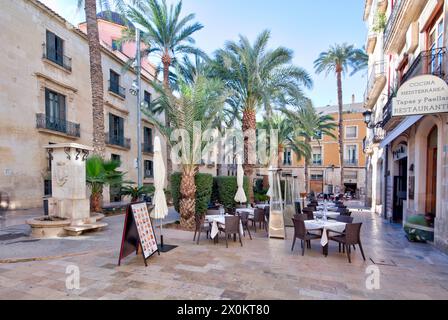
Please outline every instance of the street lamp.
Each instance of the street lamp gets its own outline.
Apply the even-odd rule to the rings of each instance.
[[[370,110],[367,110],[363,113],[364,121],[369,128],[371,127],[372,113]]]
[[[143,184],[142,177],[142,155],[141,132],[141,117],[142,119],[141,110],[141,63],[140,40],[140,30],[136,28],[136,53],[135,62],[132,64],[136,72],[136,78],[133,82],[129,90],[131,94],[137,97],[137,154],[137,177],[138,185],[140,188]]]

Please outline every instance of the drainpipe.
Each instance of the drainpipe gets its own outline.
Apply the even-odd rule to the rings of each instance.
[[[384,152],[385,156],[385,160],[384,162],[385,164],[384,169],[385,167],[384,178],[384,183],[385,187],[384,194],[384,199],[383,203],[384,203],[383,211],[383,215],[386,220],[387,218],[387,199],[388,191],[387,193],[388,183],[388,164],[389,166],[388,155],[389,148],[388,144],[385,148]]]

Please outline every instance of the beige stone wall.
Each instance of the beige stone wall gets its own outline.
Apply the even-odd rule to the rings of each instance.
[[[4,0],[0,12],[0,39],[3,45],[0,51],[0,127],[0,191],[8,194],[11,200],[12,208],[28,208],[41,206],[44,192],[43,180],[47,172],[47,156],[42,146],[51,143],[74,142],[92,146],[92,118],[88,47],[84,36],[65,21],[36,2],[19,0]],[[136,181],[136,171],[133,160],[137,158],[136,97],[131,95],[128,90],[135,76],[131,71],[122,72],[123,63],[110,52],[104,50],[103,57],[105,116],[106,132],[108,128],[108,113],[113,110],[116,114],[125,117],[125,136],[131,139],[131,150],[120,150],[111,147],[107,147],[107,157],[112,153],[121,155],[123,171],[128,172],[127,179]],[[66,120],[80,124],[80,138],[73,138],[51,131],[36,129],[36,113],[45,113],[45,87],[65,95],[67,108]],[[72,59],[72,72],[68,71],[61,67],[42,58],[42,45],[46,40],[46,29],[53,32],[64,40],[64,54]],[[126,100],[119,99],[108,92],[109,68],[121,73],[121,86],[126,87]],[[143,89],[153,92],[148,82],[143,80]],[[143,159],[151,159],[151,156],[144,155]],[[109,196],[105,191],[105,201]]]

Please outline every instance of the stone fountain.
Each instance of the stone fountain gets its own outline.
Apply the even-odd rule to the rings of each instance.
[[[39,237],[51,237],[71,235],[79,235],[84,232],[102,229],[108,225],[99,221],[105,216],[101,214],[90,215],[90,202],[87,196],[86,183],[86,160],[92,148],[83,145],[72,143],[62,143],[60,144],[53,144],[44,146],[48,152],[51,163],[52,187],[52,197],[48,199],[48,216],[40,217],[28,220],[27,223],[32,227],[32,236]]]

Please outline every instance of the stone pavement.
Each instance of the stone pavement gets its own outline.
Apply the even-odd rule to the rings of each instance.
[[[224,238],[217,244],[202,238],[199,246],[192,242],[192,233],[171,229],[164,230],[165,243],[180,245],[174,250],[148,259],[149,266],[145,269],[141,256],[131,256],[123,260],[121,267],[117,266],[123,219],[123,215],[105,218],[110,227],[102,232],[78,238],[41,240],[30,242],[26,237],[0,242],[0,258],[20,257],[30,252],[40,253],[42,260],[13,263],[0,263],[0,299],[389,299],[448,299],[448,256],[434,249],[431,245],[410,243],[406,240],[400,227],[385,222],[371,213],[355,212],[355,221],[363,221],[362,238],[367,260],[363,261],[358,249],[353,254],[352,264],[349,264],[345,255],[338,253],[337,245],[331,244],[328,258],[322,256],[319,242],[312,242],[312,250],[306,250],[304,258],[299,254],[300,244],[291,253],[292,229],[288,230],[287,241],[268,239],[264,232],[258,232],[252,241],[245,237],[243,247],[232,241],[226,250]],[[366,268],[375,264],[370,259],[387,265],[377,265],[380,272],[380,290],[370,290],[366,288]],[[71,290],[66,288],[67,266],[77,266],[80,272],[80,288]],[[42,248],[50,248],[47,255]]]

